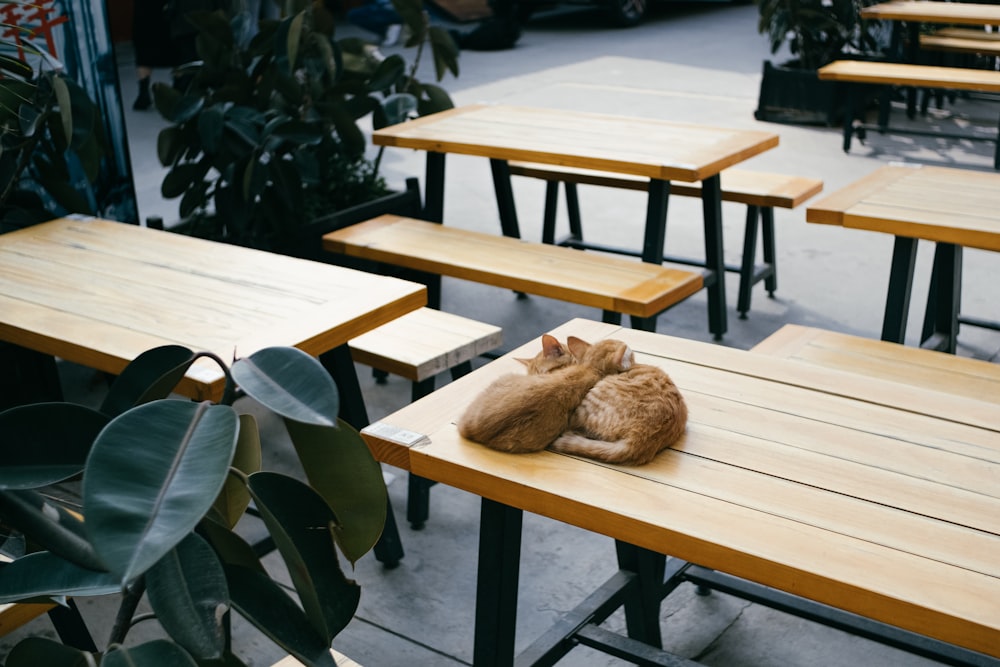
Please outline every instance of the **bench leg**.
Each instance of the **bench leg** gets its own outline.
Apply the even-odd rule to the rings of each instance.
[[[750,308],[752,288],[754,283],[754,275],[756,260],[756,251],[760,212],[759,206],[748,205],[746,216],[742,261],[740,271],[740,278],[737,308],[740,319],[746,319],[747,312]]]
[[[897,236],[895,238],[881,339],[902,344],[905,340],[905,333],[908,315],[918,239]]]
[[[565,181],[564,185],[570,232],[572,238],[579,241],[583,241],[582,222],[577,184]]]
[[[843,124],[843,134],[842,147],[845,154],[850,151],[854,130],[856,98],[858,97],[858,85],[848,83],[845,98],[845,112]]]
[[[425,177],[425,193],[423,213],[423,219],[439,223],[443,221],[444,189],[445,154],[428,151],[426,156]]]
[[[523,511],[483,498],[481,508],[481,514],[474,639],[473,664],[478,667],[507,666],[514,664],[514,657],[521,534]]]
[[[706,268],[714,279],[708,286],[708,306],[709,330],[717,341],[722,339],[727,330],[727,316],[726,307],[724,249],[723,251],[721,186],[720,175],[716,175],[705,179],[702,184],[702,195],[704,226],[705,256]]]
[[[546,189],[543,218],[542,239],[542,243],[549,244],[555,244],[555,232],[558,202],[559,181],[546,181]]]
[[[936,246],[928,297],[921,337],[921,345],[955,354],[959,324],[958,317],[960,309],[962,273],[962,246],[939,242]]]
[[[774,209],[771,207],[764,207],[760,210],[761,220],[761,224],[763,260],[765,264],[769,267],[769,271],[765,279],[765,288],[770,296],[773,297],[777,287],[776,243],[775,238],[774,215]]]

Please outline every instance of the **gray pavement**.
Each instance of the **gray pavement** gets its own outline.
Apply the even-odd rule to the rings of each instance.
[[[922,162],[992,170],[992,144],[874,136],[845,155],[838,128],[764,124],[753,119],[763,61],[770,56],[765,38],[756,33],[757,7],[708,2],[658,5],[647,24],[628,30],[609,28],[601,14],[589,11],[555,12],[534,17],[514,50],[462,53],[460,77],[443,82],[457,103],[510,103],[666,118],[673,120],[772,131],[780,135],[780,146],[744,166],[823,178],[828,193],[891,161]],[[359,561],[354,575],[364,588],[358,616],[337,639],[334,646],[363,664],[376,667],[471,664],[479,502],[470,494],[438,485],[431,490],[431,517],[423,531],[405,525],[406,477],[402,471],[385,468],[406,554],[397,569],[386,570],[370,555]],[[721,344],[746,350],[788,322],[812,325],[875,338],[879,337],[892,239],[884,235],[806,224],[804,209],[776,211],[779,287],[773,299],[758,284],[747,320],[735,314],[736,275],[727,276],[729,330]],[[686,586],[668,598],[661,613],[666,648],[709,665],[756,666],[814,665],[856,667],[866,665],[931,665],[929,661],[718,593],[702,597]],[[517,645],[526,645],[610,575],[615,566],[612,540],[535,516],[525,516]],[[446,279],[443,308],[503,326],[508,349],[574,317],[599,318],[599,312],[538,298],[518,300],[506,292]],[[472,229],[500,230],[487,161],[453,156],[448,159],[445,223]],[[583,219],[589,238],[619,245],[640,244],[645,199],[638,193],[582,188]],[[163,202],[158,194],[163,172],[155,159],[155,135],[162,123],[155,113],[127,109],[127,122],[141,216],[159,215],[169,222],[176,218],[176,202]],[[1000,320],[995,291],[998,256],[971,250],[965,254],[963,311]],[[700,203],[674,197],[670,203],[667,243],[673,253],[701,253]],[[699,294],[659,317],[658,332],[710,342],[704,294]],[[377,419],[406,404],[410,385],[397,377],[377,387],[365,369],[359,370],[371,419]],[[540,182],[519,178],[514,187],[524,237],[540,239],[543,187]],[[1000,333],[967,327],[961,331],[959,354],[994,360],[1000,359]],[[390,149],[382,160],[390,184],[399,185],[409,176],[423,177],[423,154]],[[959,100],[938,122],[996,124],[996,106]],[[744,207],[724,205],[726,261],[737,262],[741,251]],[[914,343],[926,294],[931,248],[919,255],[908,342]],[[241,630],[234,644],[250,648],[247,665],[270,665],[282,655],[267,639]],[[564,660],[567,665],[617,665],[623,662],[579,648]],[[124,101],[129,107],[135,92],[132,64],[125,48],[119,58]],[[67,369],[67,389],[71,395],[90,392],[82,369]],[[620,629],[624,620],[615,615],[608,626]],[[268,453],[280,466],[282,451]]]

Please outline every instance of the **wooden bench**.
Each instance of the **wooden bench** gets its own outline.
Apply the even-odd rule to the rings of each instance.
[[[698,273],[662,265],[473,231],[392,215],[384,215],[323,235],[323,247],[328,251],[366,260],[393,265],[428,274],[429,279],[447,276],[601,309],[606,321],[619,322],[621,315],[630,315],[634,328],[654,330],[656,315],[699,291],[703,286],[702,276]]]
[[[770,296],[777,289],[774,220],[774,207],[793,209],[822,190],[823,184],[820,179],[734,169],[727,169],[720,174],[722,200],[747,205],[742,261],[739,266],[727,265],[726,270],[740,275],[737,309],[743,319],[750,308],[752,286],[763,280]],[[559,182],[564,184],[570,235],[557,243],[570,246],[583,240],[582,223],[576,186],[582,184],[644,191],[648,190],[648,179],[615,173],[535,163],[510,162],[510,174],[540,179],[547,182],[542,239],[544,243],[555,243],[556,212]],[[701,183],[674,182],[670,184],[670,195],[701,197]],[[704,261],[665,256],[665,261],[704,267]],[[761,230],[763,263],[756,265],[758,222]]]
[[[889,342],[793,324],[788,324],[752,348],[753,352],[784,359],[793,359],[826,368],[922,388],[931,387],[946,394],[1000,404],[1000,364]]]
[[[497,326],[429,308],[422,308],[402,316],[349,342],[353,360],[383,373],[390,373],[412,381],[411,400],[416,401],[434,390],[436,375],[449,371],[454,380],[472,371],[472,360],[500,347],[502,343],[502,328]],[[407,519],[415,530],[422,528],[429,515],[429,489],[435,483],[410,473],[408,479]]]
[[[919,42],[921,49],[967,54],[993,56],[1000,56],[1000,39],[995,38],[994,33],[979,32],[976,37],[970,36],[953,36],[937,33],[920,35]]]
[[[889,131],[887,117],[882,117],[877,125],[871,126],[856,121],[856,110],[861,110],[857,85],[903,86],[919,88],[932,88],[996,93],[1000,91],[1000,71],[959,67],[948,67],[912,64],[868,61],[842,60],[833,62],[820,68],[817,73],[821,80],[840,81],[849,84],[847,108],[844,119],[843,138],[843,150],[849,152],[853,135],[857,132],[862,139],[867,128],[873,127],[884,133]],[[894,128],[893,132],[900,133],[965,139],[995,141],[997,145],[994,156],[994,167],[1000,169],[1000,142],[995,134],[991,136],[946,133]]]

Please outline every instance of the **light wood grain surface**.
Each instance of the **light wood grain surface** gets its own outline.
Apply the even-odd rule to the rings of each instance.
[[[550,452],[516,455],[501,453],[459,437],[453,423],[471,399],[498,374],[518,371],[514,356],[529,356],[540,343],[529,344],[389,416],[364,435],[380,458],[423,476],[517,507],[999,657],[1000,654],[1000,477],[1000,416],[994,404],[949,394],[929,386],[901,389],[898,383],[821,368],[812,364],[576,319],[553,332],[562,338],[571,333],[591,341],[608,336],[628,341],[640,362],[662,366],[682,389],[691,413],[684,439],[643,468],[617,468]],[[429,443],[406,448],[378,429],[388,426],[428,435]]]
[[[373,143],[443,153],[456,153],[508,160],[526,161],[602,170],[668,180],[697,181],[719,173],[722,169],[745,160],[778,145],[778,135],[770,132],[712,127],[651,119],[562,110],[498,105],[467,105],[378,130],[373,133]]]
[[[931,23],[943,23],[969,25],[1000,25],[1000,6],[993,4],[961,2],[948,2],[940,0],[908,0],[904,1],[881,3],[861,8],[861,18],[866,19],[897,20]]]
[[[921,65],[902,63],[844,60],[838,60],[823,66],[817,70],[818,77],[823,80],[854,82],[870,84],[924,87],[940,87],[952,90],[967,90],[983,92],[1000,92],[1000,72],[985,69]]]
[[[228,362],[267,346],[294,346],[316,356],[426,303],[426,290],[422,285],[362,272],[110,221],[60,219],[0,236],[0,339],[113,374],[142,352],[158,345],[177,344],[199,351],[212,351]],[[178,390],[198,399],[219,397],[225,381],[216,364],[207,362],[194,365]]]
[[[806,217],[808,222],[836,225],[995,251],[1000,251],[1000,174],[942,167],[889,165],[880,168],[850,185],[807,206]]]

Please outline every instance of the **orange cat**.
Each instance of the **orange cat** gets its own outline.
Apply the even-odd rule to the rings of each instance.
[[[655,366],[635,363],[632,350],[628,348],[622,364],[627,370],[603,378],[593,386],[570,417],[569,429],[549,446],[554,451],[578,455],[610,463],[637,465],[648,463],[661,451],[675,442],[685,431],[687,420],[687,407],[679,390],[666,372]],[[587,352],[587,343],[569,344],[574,357],[582,360]]]
[[[543,350],[532,359],[519,359],[528,369],[528,375],[508,374],[497,379],[472,401],[457,423],[459,433],[464,437],[501,451],[522,453],[542,450],[568,428],[571,414],[587,393],[603,376],[624,370],[623,363],[629,348],[619,341],[602,341],[592,346],[572,337],[569,351],[548,333],[542,337]],[[571,354],[572,346],[579,344],[586,346],[577,348],[578,354]]]

